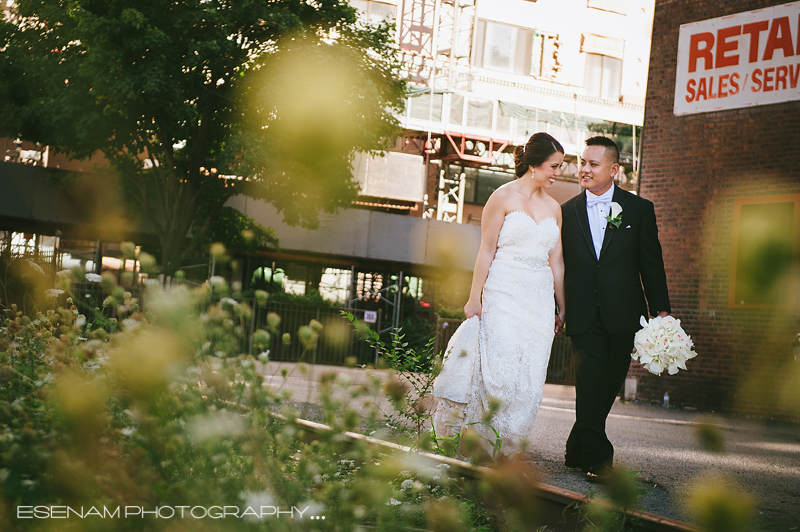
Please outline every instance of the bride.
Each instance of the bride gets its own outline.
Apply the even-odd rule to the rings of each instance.
[[[464,308],[467,318],[453,336],[445,353],[444,365],[434,384],[433,395],[439,399],[431,420],[438,437],[456,435],[469,423],[482,436],[493,443],[496,437],[492,429],[481,423],[493,412],[489,424],[496,429],[503,441],[501,453],[512,454],[524,448],[542,400],[547,367],[554,335],[559,333],[564,317],[564,267],[560,236],[561,206],[547,194],[561,170],[564,151],[559,142],[547,133],[535,133],[524,146],[514,150],[516,180],[499,187],[488,199],[481,217],[481,244],[475,265],[469,299]]]

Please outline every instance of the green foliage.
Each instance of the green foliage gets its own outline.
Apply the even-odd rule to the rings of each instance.
[[[249,216],[231,207],[223,206],[211,220],[206,229],[197,240],[198,244],[209,245],[215,242],[223,242],[231,254],[255,253],[259,249],[277,249],[280,244],[273,228],[266,228],[256,222]],[[202,212],[198,215],[198,220],[206,220]]]
[[[395,414],[384,414],[384,423],[400,434],[410,434],[410,443],[413,449],[432,450],[445,456],[453,457],[461,451],[474,463],[485,463],[493,461],[498,457],[503,441],[499,433],[490,423],[500,403],[496,401],[490,402],[490,409],[485,420],[466,424],[465,429],[475,425],[486,425],[495,435],[495,439],[489,442],[491,452],[487,455],[482,451],[483,446],[475,440],[484,438],[474,431],[469,431],[448,437],[437,435],[434,428],[424,429],[431,417],[429,411],[434,382],[440,371],[442,358],[435,350],[435,338],[430,338],[422,350],[415,350],[405,341],[401,328],[390,333],[390,344],[380,341],[380,335],[349,312],[342,310],[342,316],[352,323],[361,336],[378,354],[386,366],[395,372],[394,376],[385,383],[383,390],[395,409]]]
[[[147,510],[174,505],[236,507],[238,511],[265,506],[308,508],[309,515],[325,515],[320,529],[352,530],[362,527],[380,530],[405,530],[409,527],[437,530],[496,530],[497,518],[488,511],[480,491],[449,472],[449,466],[426,464],[409,455],[393,455],[342,436],[345,431],[353,430],[361,417],[352,405],[360,401],[375,402],[375,386],[356,386],[341,376],[325,375],[320,384],[320,400],[330,431],[318,431],[312,438],[295,420],[297,413],[288,407],[288,394],[263,385],[262,367],[241,349],[248,311],[230,299],[217,302],[210,287],[163,289],[151,286],[147,294],[148,320],[122,320],[118,332],[87,338],[76,309],[60,308],[29,318],[12,306],[0,320],[0,438],[4,444],[0,459],[0,501],[1,507],[66,505],[79,510],[140,506]],[[149,517],[111,519],[91,518],[63,521],[64,530],[174,530],[180,520]],[[206,530],[306,530],[309,523],[284,517],[253,520],[230,518],[204,524]],[[42,521],[16,519],[12,511],[0,513],[1,530],[37,530]],[[313,320],[299,339],[310,348],[322,326]],[[261,337],[275,332],[280,319],[272,314]]]
[[[462,307],[442,307],[436,312],[437,316],[447,319],[460,319],[465,320],[466,316]]]
[[[432,350],[426,350],[426,346],[434,336],[435,326],[428,320],[415,315],[406,316],[402,323],[401,329],[403,334],[404,340],[414,350],[416,362],[419,371],[429,371],[432,361],[428,355],[432,354]],[[415,305],[416,301],[412,300],[411,305]]]
[[[598,498],[595,489],[586,493],[584,501],[574,505],[577,515],[577,525],[585,532],[623,532],[636,524],[636,519],[632,512],[639,500],[649,490],[637,487],[637,481],[640,471],[631,470],[624,467],[614,467],[604,479],[604,485],[608,498]]]
[[[260,372],[250,357],[239,354],[240,319],[230,303],[210,304],[208,291],[179,289],[167,294],[156,290],[148,296],[152,309],[152,323],[131,324],[115,335],[87,340],[75,312],[65,308],[29,319],[12,307],[1,321],[0,408],[0,434],[7,445],[0,455],[0,494],[4,507],[62,502],[74,507],[140,505],[150,508],[164,504],[223,505],[271,504],[286,507],[316,501],[319,508],[331,508],[330,516],[353,522],[353,511],[346,504],[333,506],[349,475],[339,478],[344,462],[352,473],[373,456],[368,449],[353,449],[325,435],[308,445],[297,440],[297,429],[267,414],[282,401],[264,389]],[[239,519],[225,522],[226,530],[294,529],[290,521],[263,521],[260,526]],[[142,526],[133,520],[117,519],[103,524],[104,530],[134,530]],[[15,530],[26,524],[5,513],[0,518],[2,530]],[[152,530],[173,526],[158,519],[148,525]],[[332,415],[332,425],[339,431],[344,426],[338,415]],[[381,512],[383,501],[361,500]],[[347,411],[338,402],[331,400],[333,412]],[[200,315],[192,310],[200,305]]]
[[[319,210],[330,212],[348,206],[358,190],[350,169],[353,152],[379,152],[398,125],[394,114],[402,105],[405,83],[398,78],[399,67],[389,26],[359,24],[355,9],[339,1],[306,2],[257,0],[239,2],[194,0],[177,2],[165,0],[20,0],[12,7],[17,18],[0,22],[0,135],[44,143],[73,158],[86,158],[101,151],[115,170],[105,181],[116,179],[131,212],[156,227],[162,248],[161,270],[173,274],[186,251],[204,242],[211,233],[231,238],[223,243],[234,250],[243,229],[251,230],[266,243],[274,244],[274,238],[250,219],[232,215],[224,206],[233,195],[241,194],[275,204],[287,223],[315,227]]]
[[[269,301],[275,302],[296,304],[314,307],[333,308],[334,304],[328,301],[324,300],[319,292],[315,290],[311,290],[306,294],[300,295],[284,292],[277,292],[269,294]]]
[[[385,414],[385,423],[402,434],[411,426],[413,436],[412,447],[422,449],[429,449],[435,440],[431,440],[430,433],[423,428],[429,416],[427,402],[433,387],[433,383],[440,369],[437,362],[439,358],[435,352],[435,339],[431,338],[420,354],[410,348],[400,330],[392,332],[390,345],[382,341],[377,332],[371,330],[365,323],[361,322],[350,312],[342,311],[342,316],[349,320],[364,339],[396,374],[384,384],[384,391],[396,410],[396,414]],[[419,371],[422,366],[427,366],[430,370],[426,372]]]

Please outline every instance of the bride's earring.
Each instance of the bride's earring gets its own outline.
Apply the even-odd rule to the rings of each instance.
[[[535,177],[535,172],[534,167],[531,166],[530,168],[531,172],[531,179],[534,179]]]

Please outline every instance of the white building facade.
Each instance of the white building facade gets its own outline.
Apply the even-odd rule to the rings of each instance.
[[[353,274],[370,269],[441,279],[443,269],[471,272],[480,241],[480,219],[483,206],[493,190],[514,178],[512,149],[537,131],[548,131],[564,145],[569,166],[550,192],[560,203],[580,192],[576,164],[587,137],[602,133],[615,136],[623,151],[623,169],[617,177],[619,185],[635,192],[655,0],[350,0],[367,22],[378,23],[387,19],[395,22],[398,53],[411,88],[400,122],[404,130],[385,157],[356,156],[353,170],[363,189],[357,207],[383,212],[369,217],[355,208],[324,218],[314,236],[304,234],[307,230],[284,226],[277,212],[262,203],[242,200],[235,205],[263,224],[276,228],[283,252],[298,261],[306,254],[319,264],[328,258],[340,268],[350,262]],[[431,252],[431,247],[446,247],[443,253]]]

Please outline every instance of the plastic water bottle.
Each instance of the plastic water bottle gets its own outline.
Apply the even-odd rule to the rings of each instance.
[[[668,408],[669,406],[669,396],[668,392],[665,392],[663,399],[663,407]]]

